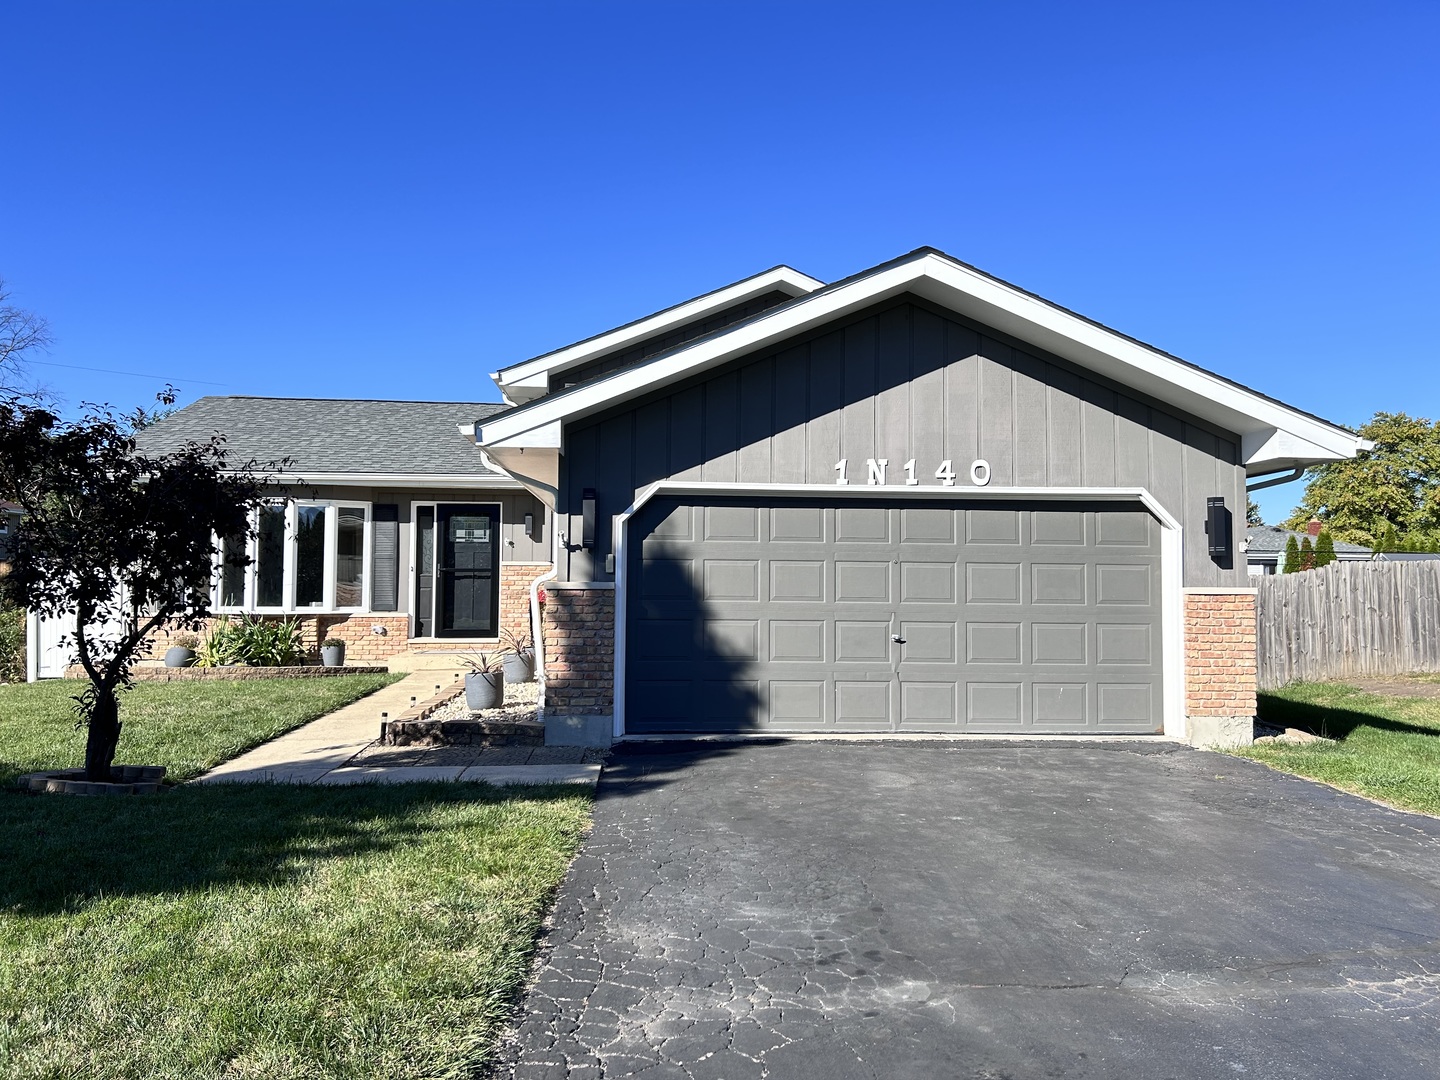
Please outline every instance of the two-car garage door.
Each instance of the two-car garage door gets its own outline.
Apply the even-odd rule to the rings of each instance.
[[[1160,525],[1142,508],[1115,504],[844,501],[731,499],[661,496],[646,504],[629,522],[624,710],[626,731],[630,734],[763,731],[910,732],[1156,732],[1162,728]]]

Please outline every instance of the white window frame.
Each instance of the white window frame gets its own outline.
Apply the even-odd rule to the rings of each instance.
[[[239,606],[221,604],[223,576],[223,546],[219,537],[215,538],[213,563],[212,608],[218,614],[278,614],[317,615],[366,613],[371,611],[372,593],[374,528],[373,523],[373,502],[364,499],[329,498],[286,500],[283,538],[282,604],[261,607],[258,603],[258,509],[250,514],[251,535],[247,542],[246,553],[250,561],[245,569],[243,603]],[[300,507],[320,507],[324,509],[324,555],[322,604],[313,606],[296,606],[296,589],[298,558],[298,512]],[[364,514],[362,554],[362,598],[359,606],[338,606],[335,601],[339,512],[340,507],[361,508]]]

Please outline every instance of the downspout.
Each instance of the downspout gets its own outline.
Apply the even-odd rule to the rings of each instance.
[[[543,627],[539,594],[544,584],[557,578],[559,570],[559,540],[558,515],[552,511],[551,516],[552,550],[552,565],[550,570],[533,580],[530,587],[530,606],[533,638],[535,650],[535,668],[538,685],[538,707],[540,715],[544,714],[547,684]]]
[[[1305,472],[1305,467],[1296,467],[1292,471],[1251,484],[1247,484],[1246,489],[1247,493],[1291,482],[1300,478]]]

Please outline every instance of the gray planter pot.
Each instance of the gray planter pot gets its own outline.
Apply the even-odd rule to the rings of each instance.
[[[321,655],[322,665],[328,667],[339,667],[344,665],[345,659],[345,647],[343,644],[338,646],[327,646],[321,648]]]
[[[503,673],[505,682],[514,684],[530,682],[534,679],[534,655],[509,653],[505,657],[503,661]]]
[[[467,707],[472,711],[481,711],[500,707],[503,701],[505,676],[503,671],[488,674],[474,673],[465,675],[465,691]]]
[[[167,668],[180,668],[192,666],[196,658],[196,654],[194,650],[177,646],[168,648],[164,657],[164,663]]]

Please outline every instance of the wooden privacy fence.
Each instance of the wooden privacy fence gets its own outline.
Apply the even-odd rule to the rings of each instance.
[[[1261,689],[1271,689],[1295,680],[1321,680],[1440,671],[1440,560],[1398,562],[1338,562],[1317,570],[1260,578],[1257,602],[1258,683]]]

